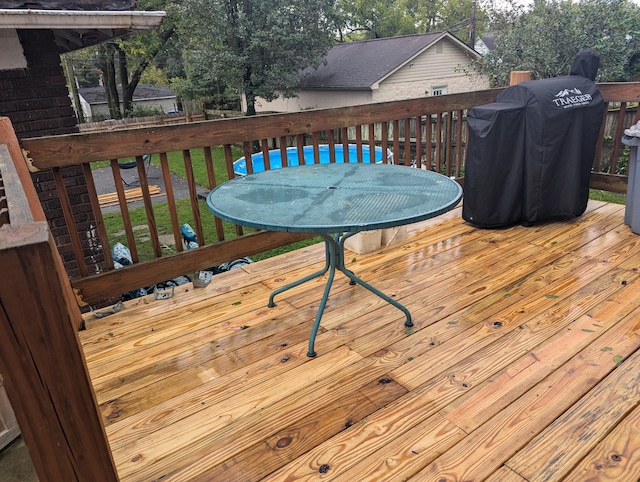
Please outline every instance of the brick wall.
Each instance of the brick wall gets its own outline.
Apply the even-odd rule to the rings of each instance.
[[[76,117],[72,107],[53,33],[49,30],[19,30],[18,34],[27,62],[27,69],[0,70],[0,114],[10,118],[19,139],[30,137],[65,134],[78,132]],[[103,256],[95,231],[95,223],[87,191],[85,178],[80,167],[71,167],[61,170],[67,188],[74,215],[74,220],[83,243],[83,253],[90,273],[102,271]],[[65,266],[70,277],[79,276],[78,264],[70,242],[69,231],[64,218],[54,180],[50,170],[31,174]]]

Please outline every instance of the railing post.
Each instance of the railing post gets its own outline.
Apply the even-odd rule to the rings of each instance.
[[[15,227],[6,225],[0,231],[0,264],[3,268],[3,277],[11,282],[0,283],[0,370],[19,425],[39,479],[43,481],[117,481],[118,477],[102,423],[75,327],[81,317],[70,287],[69,282],[46,222],[40,222]]]
[[[529,71],[511,71],[510,76],[510,85],[515,85],[521,82],[531,80],[531,72]]]

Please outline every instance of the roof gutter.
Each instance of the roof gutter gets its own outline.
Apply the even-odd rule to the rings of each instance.
[[[0,28],[23,29],[72,29],[76,28],[91,29],[118,29],[145,30],[159,27],[166,14],[164,11],[92,11],[58,10],[20,9],[0,9]]]

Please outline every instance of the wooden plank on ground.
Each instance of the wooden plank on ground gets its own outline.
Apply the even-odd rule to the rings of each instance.
[[[514,472],[509,468],[505,466],[502,466],[495,472],[483,482],[529,482],[519,475]]]
[[[101,207],[106,207],[115,206],[119,204],[118,194],[114,192],[99,195],[98,200]],[[141,187],[124,190],[125,199],[129,203],[143,200],[143,192]],[[163,195],[159,186],[155,185],[151,185],[149,188],[149,193],[151,197],[157,197]]]
[[[438,481],[445,477],[452,477],[456,480],[481,480],[489,476],[520,449],[583,396],[602,378],[615,368],[616,364],[609,352],[602,351],[603,346],[612,346],[616,354],[625,358],[640,347],[640,338],[636,332],[633,337],[628,335],[638,329],[636,321],[630,316],[621,321],[615,328],[610,330],[509,406],[480,427],[461,442],[441,456],[410,480],[421,481]]]
[[[635,308],[634,301],[640,294],[640,282],[636,282],[629,287],[619,291],[615,296],[597,306],[594,314],[585,314],[572,323],[561,329],[557,334],[533,349],[530,353],[472,390],[467,394],[447,406],[441,413],[466,431],[471,432],[476,429],[493,415],[498,413],[570,358],[577,352],[584,348],[605,330],[610,328],[627,314],[630,310]],[[535,326],[538,321],[534,320],[526,325],[528,330],[541,331]]]
[[[104,390],[110,387],[120,394],[127,393],[126,385],[119,388],[122,384],[118,381],[123,378],[135,383],[137,378],[147,373],[151,374],[162,360],[166,363],[175,364],[185,362],[184,368],[205,363],[215,357],[223,355],[217,347],[218,343],[228,337],[235,338],[237,343],[244,343],[248,344],[264,335],[258,328],[261,322],[267,323],[273,328],[270,317],[264,315],[257,319],[255,311],[251,310],[244,313],[239,313],[232,323],[222,322],[215,325],[207,326],[205,322],[199,319],[194,321],[195,328],[193,332],[185,331],[182,336],[177,336],[171,339],[156,339],[146,347],[142,347],[138,355],[130,348],[135,348],[136,342],[134,341],[127,345],[127,352],[118,357],[117,350],[110,350],[112,358],[109,363],[104,363],[90,368],[98,396],[101,403],[112,398],[116,394],[112,393],[104,400]],[[292,318],[291,323],[300,323],[304,319],[296,313]],[[253,329],[242,329],[249,322],[253,323]],[[287,313],[292,311],[284,305],[273,310],[287,309]],[[241,331],[244,335],[240,340],[235,335]],[[215,311],[202,313],[202,317],[209,313],[214,316]],[[119,362],[124,364],[119,366]]]
[[[382,383],[380,380],[374,380],[360,389],[352,392],[336,400],[322,410],[312,413],[307,417],[268,438],[263,442],[253,446],[217,466],[195,472],[188,466],[170,476],[167,480],[211,481],[216,480],[224,481],[259,480],[289,461],[304,453],[325,440],[357,423],[372,413],[406,393],[406,389],[392,381]],[[255,460],[261,461],[256,465]]]
[[[178,410],[181,405],[196,404],[203,400],[207,400],[211,403],[216,403],[236,394],[238,386],[246,390],[269,380],[309,361],[306,344],[297,346],[290,346],[282,351],[263,356],[259,361],[246,365],[242,368],[219,377],[209,377],[211,372],[206,360],[202,360],[205,366],[195,365],[185,372],[177,371],[175,376],[178,380],[183,377],[192,377],[200,381],[194,389],[187,389],[174,397],[164,397],[161,390],[165,383],[164,379],[140,388],[136,387],[134,382],[130,393],[128,389],[112,401],[122,413],[117,422],[119,426],[110,428],[109,432],[115,432],[125,425],[143,421],[152,414]],[[171,383],[173,379],[166,379],[166,383]],[[134,417],[128,420],[124,421],[125,417]],[[114,392],[119,387],[113,386]],[[183,384],[183,382],[175,382],[174,384]],[[148,392],[150,401],[146,399]]]
[[[189,462],[195,464],[202,463],[216,465],[249,447],[253,432],[260,429],[265,436],[274,433],[327,404],[341,395],[335,387],[347,391],[356,383],[360,388],[379,375],[386,368],[369,359],[363,360],[352,351],[343,348],[325,356],[310,360],[302,366],[281,374],[249,390],[238,393],[217,403],[207,400],[199,400],[169,412],[163,411],[160,418],[151,413],[146,415],[144,424],[124,424],[114,431],[115,424],[108,430],[112,449],[121,477],[135,476],[141,479],[148,480],[160,477],[174,464]],[[195,413],[209,414],[209,422],[203,425]],[[333,378],[351,379],[351,383],[339,384]],[[308,380],[323,380],[314,384],[309,389]],[[368,378],[363,374],[368,368],[372,368]]]
[[[508,345],[514,336],[510,334],[502,341],[507,347],[497,350],[493,347],[486,348],[481,352],[450,367],[442,367],[434,373],[431,381],[373,414],[361,423],[357,424],[294,460],[269,476],[264,481],[298,480],[313,477],[323,465],[331,467],[331,477],[336,478],[345,474],[363,460],[377,464],[381,458],[377,455],[368,459],[369,455],[388,447],[392,450],[396,449],[395,442],[406,432],[424,422],[423,428],[433,423],[425,421],[448,403],[464,394],[467,389],[463,386],[464,382],[454,379],[450,373],[472,373],[479,378],[478,384],[493,373],[483,368],[500,367],[518,356]],[[426,464],[434,457],[429,447],[442,449],[443,441],[436,438],[421,444],[422,450],[413,458],[395,458],[394,467],[387,467],[388,471],[392,469],[402,470],[424,460]],[[389,350],[387,356],[406,361],[406,354]],[[420,443],[412,438],[409,444],[396,448],[400,450],[410,450],[411,444]],[[362,475],[362,471],[358,470],[355,480]],[[430,434],[423,432],[425,438],[429,438]],[[440,427],[451,427],[445,424]],[[442,417],[436,417],[442,421]]]
[[[421,451],[415,448],[419,441],[429,439],[426,430],[407,430],[396,438],[357,462],[354,466],[345,472],[341,472],[337,480],[388,480],[395,479],[402,480],[412,475],[449,447],[442,446],[428,449],[429,444],[421,445]],[[493,371],[498,370],[522,356],[527,350],[536,345],[541,334],[535,332],[540,330],[515,330],[470,357],[458,356],[465,361],[445,369],[446,388],[442,386],[438,392],[439,404],[444,398],[445,391],[461,396]],[[578,332],[593,340],[597,334]],[[435,374],[442,369],[438,367],[433,370],[425,369]],[[428,400],[435,398],[424,392],[424,398]],[[547,330],[552,333],[556,328],[550,325]],[[383,425],[388,426],[393,422],[386,420]],[[393,461],[388,464],[381,464],[380,461]],[[418,419],[421,415],[416,414],[413,419]],[[434,382],[442,377],[438,375]],[[485,420],[491,417],[490,412]],[[592,327],[590,323],[584,326]],[[578,329],[581,325],[572,328]],[[427,386],[433,386],[430,382]]]
[[[556,300],[554,309],[547,312],[546,317],[555,323],[566,319],[567,314],[572,313],[577,318],[618,287],[608,273],[609,267],[592,261],[569,273],[563,270],[547,269],[548,277],[537,275],[532,279],[523,280],[518,290],[508,290],[514,295],[507,297],[505,305],[489,306],[490,316],[486,317],[487,311],[475,309],[472,317],[462,317],[456,312],[456,319],[450,319],[445,323],[453,323],[453,329],[460,332],[445,343],[439,343],[422,356],[428,356],[429,365],[436,364],[450,365],[453,360],[477,350],[508,331],[514,330],[523,324],[540,316],[539,311],[542,306],[548,306],[551,298]],[[393,378],[412,388],[418,387],[429,378],[429,372],[419,364],[408,363],[402,366],[393,373]],[[591,281],[592,285],[583,286],[587,279]],[[456,351],[450,351],[449,346],[456,346]],[[509,303],[512,297],[517,301]],[[478,319],[479,323],[472,322]]]

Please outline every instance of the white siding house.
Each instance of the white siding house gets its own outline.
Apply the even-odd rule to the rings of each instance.
[[[326,62],[308,74],[297,97],[288,99],[280,98],[270,102],[258,98],[255,111],[295,112],[307,109],[339,107],[464,92],[490,88],[488,79],[470,71],[469,63],[475,58],[480,57],[478,53],[447,32],[439,32],[338,44],[331,49],[326,58]]]

